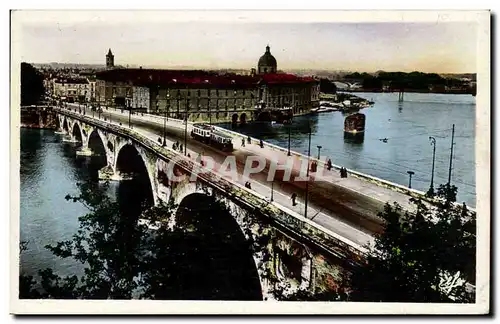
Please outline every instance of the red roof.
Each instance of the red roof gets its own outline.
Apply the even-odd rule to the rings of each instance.
[[[292,74],[282,73],[275,73],[273,74],[266,74],[260,75],[260,78],[265,82],[270,84],[297,83],[313,82],[316,80],[310,77],[300,77]]]
[[[260,81],[265,83],[274,84],[284,84],[310,82],[316,81],[314,79],[300,77],[290,74],[268,74],[251,76],[232,74],[219,74],[215,72],[199,70],[171,70],[149,69],[114,69],[101,72],[97,74],[97,78],[102,80],[114,82],[131,82],[135,85],[149,86],[164,85],[180,85],[185,86],[205,84],[208,87],[220,88],[245,87],[255,87]]]

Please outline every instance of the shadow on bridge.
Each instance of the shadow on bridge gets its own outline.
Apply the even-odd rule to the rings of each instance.
[[[172,264],[162,265],[166,267],[176,267],[175,271],[170,271],[178,277],[171,281],[177,283],[175,287],[169,287],[169,295],[179,297],[175,299],[202,300],[262,300],[262,291],[250,244],[246,240],[239,226],[222,203],[216,202],[214,198],[200,193],[194,193],[185,197],[177,208],[176,223],[183,230],[182,238],[175,248],[182,249],[182,256]],[[157,294],[162,295],[161,290]]]
[[[141,208],[146,208],[152,206],[154,202],[151,180],[147,171],[147,169],[143,159],[137,150],[133,145],[127,144],[121,148],[118,154],[116,164],[116,171],[123,176],[129,177],[134,186],[140,189],[136,192],[142,192],[141,197]]]

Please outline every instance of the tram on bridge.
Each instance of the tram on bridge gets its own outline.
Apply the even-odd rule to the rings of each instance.
[[[195,139],[205,144],[209,145],[222,151],[232,152],[233,150],[232,138],[220,132],[215,131],[211,126],[204,124],[194,124],[191,132],[191,136]]]

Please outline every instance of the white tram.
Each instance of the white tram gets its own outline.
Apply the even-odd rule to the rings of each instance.
[[[232,138],[220,132],[214,131],[213,128],[208,125],[204,124],[194,124],[191,132],[191,136],[195,139],[218,149],[224,151],[232,152],[233,150]]]

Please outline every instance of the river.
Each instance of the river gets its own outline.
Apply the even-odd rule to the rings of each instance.
[[[434,187],[447,183],[451,143],[452,125],[455,124],[455,142],[452,166],[452,184],[458,187],[457,200],[475,208],[476,193],[475,186],[475,96],[465,95],[405,93],[403,102],[398,102],[398,93],[359,93],[354,94],[375,102],[374,106],[360,110],[366,116],[365,140],[359,144],[345,141],[343,137],[343,125],[345,116],[340,112],[331,112],[314,115],[295,117],[292,126],[274,125],[256,123],[236,128],[237,131],[262,139],[283,147],[288,147],[288,127],[291,127],[291,149],[304,154],[308,153],[308,123],[312,128],[311,140],[311,155],[317,157],[319,145],[322,159],[331,158],[333,163],[360,172],[406,186],[410,185],[408,171],[416,172],[412,177],[412,188],[424,191],[428,191],[431,181],[432,159],[433,151],[429,136],[436,138],[436,154],[434,180]],[[387,144],[379,139],[387,138]],[[231,128],[229,124],[222,127]]]

